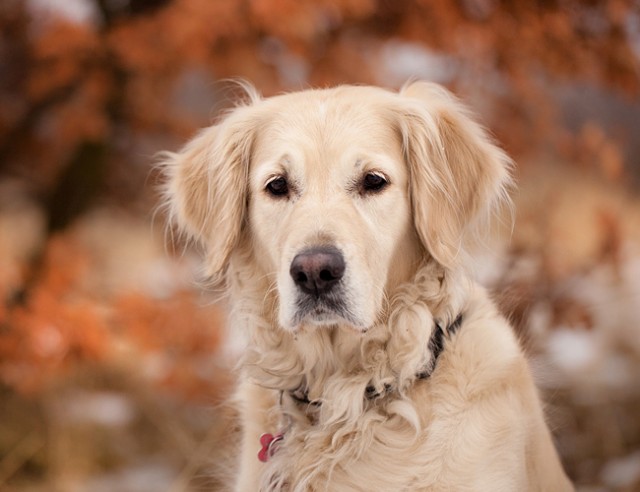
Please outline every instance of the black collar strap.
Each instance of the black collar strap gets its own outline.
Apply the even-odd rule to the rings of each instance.
[[[463,315],[462,313],[444,330],[438,321],[435,322],[435,329],[428,343],[432,356],[428,367],[416,374],[416,379],[426,379],[431,376],[436,366],[437,360],[444,348],[444,339],[445,331],[450,335],[454,334],[461,326],[463,322]],[[298,388],[287,392],[289,395],[297,404],[319,406],[321,401],[310,401],[308,395],[305,383]],[[372,400],[381,396],[392,388],[389,384],[385,384],[384,392],[380,393],[372,386],[367,386],[364,397],[368,400]]]
[[[444,330],[438,321],[435,322],[435,328],[431,338],[429,341],[428,345],[432,355],[429,366],[416,375],[417,379],[426,379],[432,374],[435,369],[437,362],[437,360],[444,348],[444,340],[445,330],[449,335],[453,334],[461,327],[463,320],[463,315],[462,313]]]
[[[304,382],[301,386],[294,390],[287,391],[289,395],[298,405],[313,405],[315,406],[320,405],[320,401],[311,401],[308,396],[308,390]]]

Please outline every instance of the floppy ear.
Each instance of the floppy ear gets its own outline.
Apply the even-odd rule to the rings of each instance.
[[[453,95],[439,85],[425,82],[417,82],[404,87],[400,93],[402,104],[400,123],[404,151],[411,177],[410,191],[416,230],[424,246],[435,259],[445,267],[452,268],[464,262],[467,242],[478,234],[480,228],[501,204],[509,204],[508,189],[511,185],[510,170],[512,162],[504,152],[493,144],[485,131],[468,115],[467,111]]]
[[[203,244],[206,249],[206,261],[207,275],[216,276],[224,270],[231,252],[238,241],[244,220],[247,197],[248,169],[258,121],[252,106],[243,106],[235,109],[218,124],[203,130],[177,153],[165,153],[162,165],[167,179],[165,190],[170,219],[180,230]]]

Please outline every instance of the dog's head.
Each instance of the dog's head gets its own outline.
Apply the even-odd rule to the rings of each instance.
[[[170,154],[166,161],[169,203],[173,218],[184,230],[204,243],[208,251],[207,266],[212,274],[222,272],[240,244],[251,250],[254,266],[277,287],[279,325],[294,332],[299,326],[345,324],[363,332],[383,316],[385,299],[399,283],[408,281],[424,258],[431,258],[447,269],[459,268],[464,261],[466,240],[499,202],[506,199],[510,162],[448,92],[435,84],[413,83],[397,94],[372,87],[346,87],[294,93],[265,99],[254,96],[250,104],[237,107],[216,125],[204,130],[178,154]]]

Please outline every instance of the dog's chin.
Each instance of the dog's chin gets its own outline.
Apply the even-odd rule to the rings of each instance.
[[[290,322],[282,324],[290,331],[296,333],[306,328],[315,329],[319,329],[338,326],[343,326],[358,333],[363,333],[368,330],[369,325],[347,312],[340,312],[321,306],[317,306],[310,309],[296,311]]]

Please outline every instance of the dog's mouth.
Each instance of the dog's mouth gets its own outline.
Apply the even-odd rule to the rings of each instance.
[[[316,296],[305,294],[300,294],[296,302],[296,308],[293,320],[293,325],[298,326],[304,323],[309,323],[315,325],[331,325],[341,323],[346,323],[359,327],[362,325],[349,310],[347,305],[340,294],[338,292],[328,295]]]

